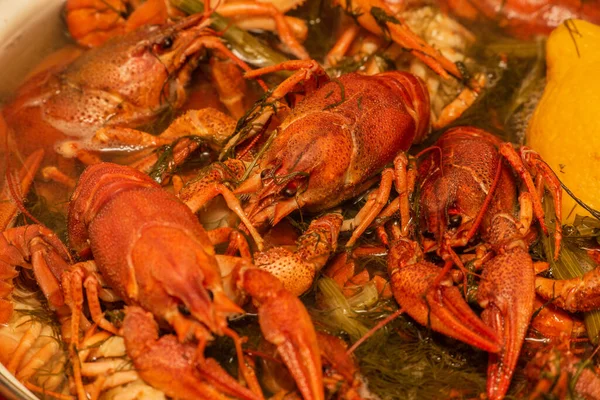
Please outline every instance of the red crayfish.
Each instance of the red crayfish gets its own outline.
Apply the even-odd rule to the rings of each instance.
[[[75,366],[79,363],[77,352],[82,324],[84,289],[92,318],[101,329],[117,334],[121,331],[106,319],[100,307],[100,293],[105,285],[128,305],[122,329],[128,353],[141,377],[169,395],[180,398],[222,398],[222,393],[245,399],[262,399],[258,384],[245,363],[240,338],[227,324],[227,317],[244,311],[227,297],[210,235],[205,231],[189,208],[147,176],[129,167],[101,162],[88,168],[82,175],[71,200],[68,225],[69,242],[73,250],[81,256],[93,256],[97,271],[90,270],[86,262],[70,266],[69,253],[49,230],[36,226],[15,228],[4,232],[2,245],[3,263],[9,266],[32,264],[38,282],[54,309],[70,308],[71,356]],[[309,399],[323,399],[323,390],[320,354],[314,328],[307,312],[300,300],[283,288],[282,284],[268,272],[253,267],[247,259],[241,258],[233,261],[230,289],[249,295],[258,309],[258,317],[265,339],[273,344],[294,378],[303,397]],[[204,356],[204,348],[213,339],[213,335],[226,335],[232,338],[236,346],[241,371],[250,389],[228,375],[215,360]],[[177,336],[167,335],[159,339],[155,318],[172,326]],[[80,399],[87,398],[80,371],[74,367],[76,390]],[[231,258],[225,258],[223,263],[231,263]]]
[[[442,0],[440,3],[454,14],[465,19],[474,20],[482,19],[496,22],[500,28],[517,37],[525,39],[537,35],[547,35],[555,28],[568,19],[583,19],[596,24],[600,23],[600,3],[596,1],[576,0],[482,0],[475,1],[468,0]]]
[[[318,212],[331,208],[365,191],[378,180],[378,174],[382,173],[381,186],[369,196],[369,200],[361,212],[349,225],[356,226],[350,245],[356,240],[383,208],[389,196],[395,172],[386,166],[414,143],[422,140],[428,132],[430,111],[428,93],[422,81],[412,74],[397,71],[370,76],[347,74],[331,81],[320,65],[313,61],[291,61],[277,66],[269,67],[247,73],[246,77],[254,77],[271,72],[288,69],[298,70],[274,90],[246,119],[248,129],[240,128],[227,146],[233,147],[265,128],[275,111],[282,120],[268,139],[266,150],[248,167],[241,160],[229,159],[225,161],[226,168],[217,164],[201,179],[191,182],[178,194],[193,210],[197,210],[213,197],[224,192],[223,181],[243,181],[232,191],[245,201],[244,210],[252,225],[259,227],[274,226],[286,216],[298,209]],[[290,111],[281,102],[284,96],[302,90],[306,96]]]
[[[396,228],[388,258],[388,268],[395,297],[406,312],[422,324],[429,324],[435,330],[486,350],[490,352],[488,375],[488,398],[501,399],[508,389],[521,347],[533,313],[535,271],[528,249],[536,236],[531,224],[535,215],[543,232],[547,232],[540,197],[545,185],[549,188],[558,211],[561,199],[560,183],[548,166],[532,150],[521,148],[520,157],[511,145],[482,130],[469,127],[459,127],[445,132],[420,161],[416,175],[414,169],[405,172],[414,176],[407,181],[416,181],[419,235],[426,251],[436,250],[445,263],[443,269],[425,260],[418,244],[406,238],[406,230]],[[482,316],[485,326],[468,306],[447,271],[456,264],[465,274],[469,273],[462,262],[467,259],[483,271],[477,294],[477,300],[484,309]],[[456,248],[477,247],[476,256],[467,258],[458,254]],[[527,190],[519,193],[513,171],[521,178]],[[561,239],[559,221],[554,239],[558,249]],[[531,178],[530,171],[536,174],[536,185]],[[476,247],[475,238],[480,238],[483,243]]]
[[[429,99],[427,91],[421,80],[412,74],[397,71],[370,76],[347,74],[331,81],[320,65],[313,61],[291,61],[277,66],[264,68],[247,73],[246,77],[255,77],[272,72],[289,69],[298,71],[276,88],[271,94],[247,119],[246,126],[263,128],[276,111],[282,121],[272,134],[268,147],[247,171],[244,167],[230,168],[247,174],[247,178],[233,191],[247,199],[244,209],[253,225],[275,225],[294,210],[301,209],[316,212],[331,208],[369,188],[377,179],[377,175],[400,153],[425,137],[429,130]],[[193,203],[192,210],[201,207],[192,198],[206,196],[205,182],[199,181],[185,187],[179,196],[188,203]],[[388,197],[393,174],[383,173],[383,184],[376,201],[369,204],[380,211]],[[306,97],[290,111],[281,102],[284,96],[305,89]],[[238,143],[251,136],[242,129],[233,137],[232,142]],[[360,227],[365,229],[379,211],[370,211],[370,220],[361,221]],[[237,160],[227,160],[232,164],[241,165]]]

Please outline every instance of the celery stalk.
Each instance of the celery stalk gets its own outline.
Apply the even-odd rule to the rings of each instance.
[[[356,341],[367,333],[369,329],[357,319],[357,315],[335,281],[327,277],[323,277],[317,281],[317,286],[322,295],[322,302],[327,313],[327,323],[330,323],[332,328],[340,329],[349,334],[353,341]]]

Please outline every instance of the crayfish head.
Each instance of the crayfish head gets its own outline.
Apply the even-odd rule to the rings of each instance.
[[[184,88],[190,80],[190,75],[197,65],[200,57],[204,55],[206,46],[202,42],[206,36],[208,22],[203,20],[201,15],[193,15],[176,23],[159,26],[153,25],[144,26],[134,31],[110,40],[103,45],[85,53],[69,66],[63,73],[62,78],[72,86],[93,93],[91,89],[96,89],[105,97],[107,102],[121,104],[116,113],[111,109],[110,124],[125,123],[132,125],[139,125],[149,122],[156,114],[172,107],[178,107],[185,101],[186,95]]]
[[[319,211],[333,207],[345,199],[340,194],[347,184],[352,155],[351,146],[341,131],[333,129],[329,131],[313,119],[307,117],[285,127],[277,136],[270,147],[259,161],[258,166],[252,173],[249,179],[238,188],[235,194],[249,194],[246,211],[255,225],[267,222],[272,225],[277,223],[288,214],[300,208],[306,208],[312,211]]]
[[[282,168],[268,168],[263,171],[257,191],[248,196],[248,203],[246,207],[246,212],[249,218],[255,226],[267,225],[274,226],[285,217],[297,209],[300,209],[306,202],[304,195],[308,186],[309,174],[304,172],[284,172]]]
[[[436,244],[438,253],[442,252],[446,243],[453,246],[462,241],[469,240],[469,233],[478,210],[470,210],[470,199],[466,198],[469,194],[461,190],[459,186],[453,185],[445,176],[441,176],[432,184],[425,185],[421,188],[419,216],[420,231],[424,242],[430,241]]]
[[[439,245],[443,244],[453,247],[465,246],[478,231],[484,235],[489,226],[491,216],[512,210],[516,201],[515,196],[515,186],[511,171],[504,164],[498,150],[501,141],[496,137],[480,129],[469,127],[457,127],[445,132],[431,148],[427,149],[426,155],[419,165],[420,195],[420,220],[422,232],[434,239]]]

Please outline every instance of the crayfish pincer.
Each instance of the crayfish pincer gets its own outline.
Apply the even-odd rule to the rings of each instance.
[[[82,174],[71,201],[68,226],[70,244],[78,254],[93,256],[98,270],[107,285],[128,305],[123,330],[129,354],[141,377],[171,396],[179,398],[224,398],[220,393],[244,399],[262,399],[259,386],[244,361],[240,338],[227,324],[227,317],[244,311],[225,294],[214,248],[208,235],[189,208],[147,176],[131,168],[108,163],[102,163],[90,167]],[[296,382],[299,390],[305,399],[323,399],[321,362],[314,328],[305,308],[297,298],[285,290],[279,281],[268,272],[256,269],[246,259],[240,259],[234,270],[234,287],[251,297],[258,309],[259,323],[266,340],[274,344]],[[250,389],[229,376],[215,361],[204,356],[203,351],[214,335],[227,335],[235,341],[241,371]],[[75,268],[63,275],[63,287],[68,294],[65,299],[75,317],[81,314],[81,284],[83,277],[89,305],[97,304],[97,281],[80,269]],[[176,335],[159,338],[154,318],[173,327]],[[113,329],[99,309],[91,311],[93,320],[106,330]],[[73,322],[73,332],[79,332],[78,322]]]

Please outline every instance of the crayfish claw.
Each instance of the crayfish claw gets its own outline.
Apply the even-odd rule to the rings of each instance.
[[[490,354],[488,370],[487,394],[489,399],[502,399],[507,392],[533,312],[535,296],[534,287],[534,270],[531,258],[524,249],[517,247],[510,251],[499,255],[485,264],[481,283],[478,290],[477,297],[478,301],[486,306],[481,318],[501,337],[503,349],[497,354]]]
[[[255,253],[254,260],[255,266],[270,273],[280,280],[285,288],[295,296],[299,296],[308,291],[313,284],[315,276],[325,265],[330,256],[336,249],[338,236],[343,220],[340,213],[328,213],[313,220],[308,228],[297,240],[297,249],[293,252],[281,247],[274,247],[266,251]]]
[[[159,339],[158,326],[152,314],[137,306],[128,306],[126,310],[126,314],[123,324],[123,333],[128,354],[132,360],[139,375],[148,383],[164,392],[169,396],[180,399],[209,399],[224,400],[233,397],[249,400],[258,400],[257,396],[228,375],[214,359],[206,358],[201,365],[195,363],[196,348],[191,344],[181,344],[174,335],[165,335]]]
[[[541,277],[536,277],[535,282],[535,288],[538,295],[547,300],[551,300],[553,305],[570,312],[577,312],[595,310],[600,306],[600,269],[596,268],[580,276],[569,279],[558,280]]]
[[[321,358],[315,330],[309,315],[301,301],[284,288],[281,282],[270,273],[256,268],[248,267],[240,270],[238,284],[244,291],[250,295],[258,307],[259,322],[264,338],[269,342],[276,346],[278,352],[293,377],[302,396],[307,400],[324,400]]]
[[[465,301],[457,287],[448,285],[444,280],[436,287],[431,287],[441,268],[424,261],[412,265],[396,269],[391,272],[391,282],[395,298],[411,317],[424,326],[430,326],[433,330],[494,354],[500,350],[500,344],[496,334],[474,313]]]
[[[440,279],[441,269],[432,263],[422,260],[422,254],[418,244],[410,240],[399,240],[390,247],[387,264],[393,293],[400,306],[414,319],[422,325],[431,327],[433,330],[489,352],[495,353],[500,351],[500,343],[497,336],[471,309],[462,296],[458,288],[448,279]]]

